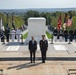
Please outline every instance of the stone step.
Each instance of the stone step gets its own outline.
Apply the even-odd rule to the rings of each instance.
[[[76,61],[76,57],[48,57],[47,56],[46,61]],[[2,57],[1,56],[0,61],[23,61],[30,60],[30,57]],[[36,57],[36,61],[39,60],[37,61],[41,60],[41,57]]]

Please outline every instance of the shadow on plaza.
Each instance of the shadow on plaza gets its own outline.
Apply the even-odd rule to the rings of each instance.
[[[24,43],[26,42],[21,43],[23,42],[9,42],[5,44],[7,45],[5,46],[15,46],[13,45],[17,46],[22,45],[20,46],[28,45]]]
[[[36,66],[40,64],[42,64],[42,62],[37,63],[33,63],[29,62],[28,63],[22,64],[15,66],[8,67],[7,70],[16,68],[16,70],[19,70],[24,68],[28,68]]]

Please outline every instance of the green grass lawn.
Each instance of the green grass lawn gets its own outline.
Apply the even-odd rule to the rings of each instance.
[[[47,35],[48,39],[53,38],[52,34],[49,34],[47,31],[46,34]]]
[[[26,39],[28,34],[28,32],[23,35],[23,39]]]
[[[47,32],[46,33],[46,34],[48,38],[49,39],[53,37],[52,35]],[[28,32],[23,35],[23,39],[26,39],[28,34]]]

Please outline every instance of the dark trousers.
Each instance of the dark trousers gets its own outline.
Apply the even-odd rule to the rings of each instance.
[[[71,38],[69,38],[71,43],[73,40],[73,36],[72,35],[68,36]]]
[[[65,36],[65,42],[67,42],[68,36],[65,35],[64,38]]]
[[[30,51],[30,60],[32,64],[32,60],[35,64],[35,52],[37,51]]]
[[[59,35],[58,34],[57,39],[59,39]]]
[[[46,51],[41,50],[42,62],[45,62],[46,58]]]
[[[7,42],[9,42],[9,34],[7,34],[6,37]]]

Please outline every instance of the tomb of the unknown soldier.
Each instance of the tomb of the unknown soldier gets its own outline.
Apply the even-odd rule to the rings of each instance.
[[[32,36],[34,37],[37,42],[39,42],[41,40],[41,36],[46,34],[46,19],[42,17],[35,18],[33,17],[31,18],[29,18],[28,21],[28,36],[25,42],[26,43],[28,43]]]

